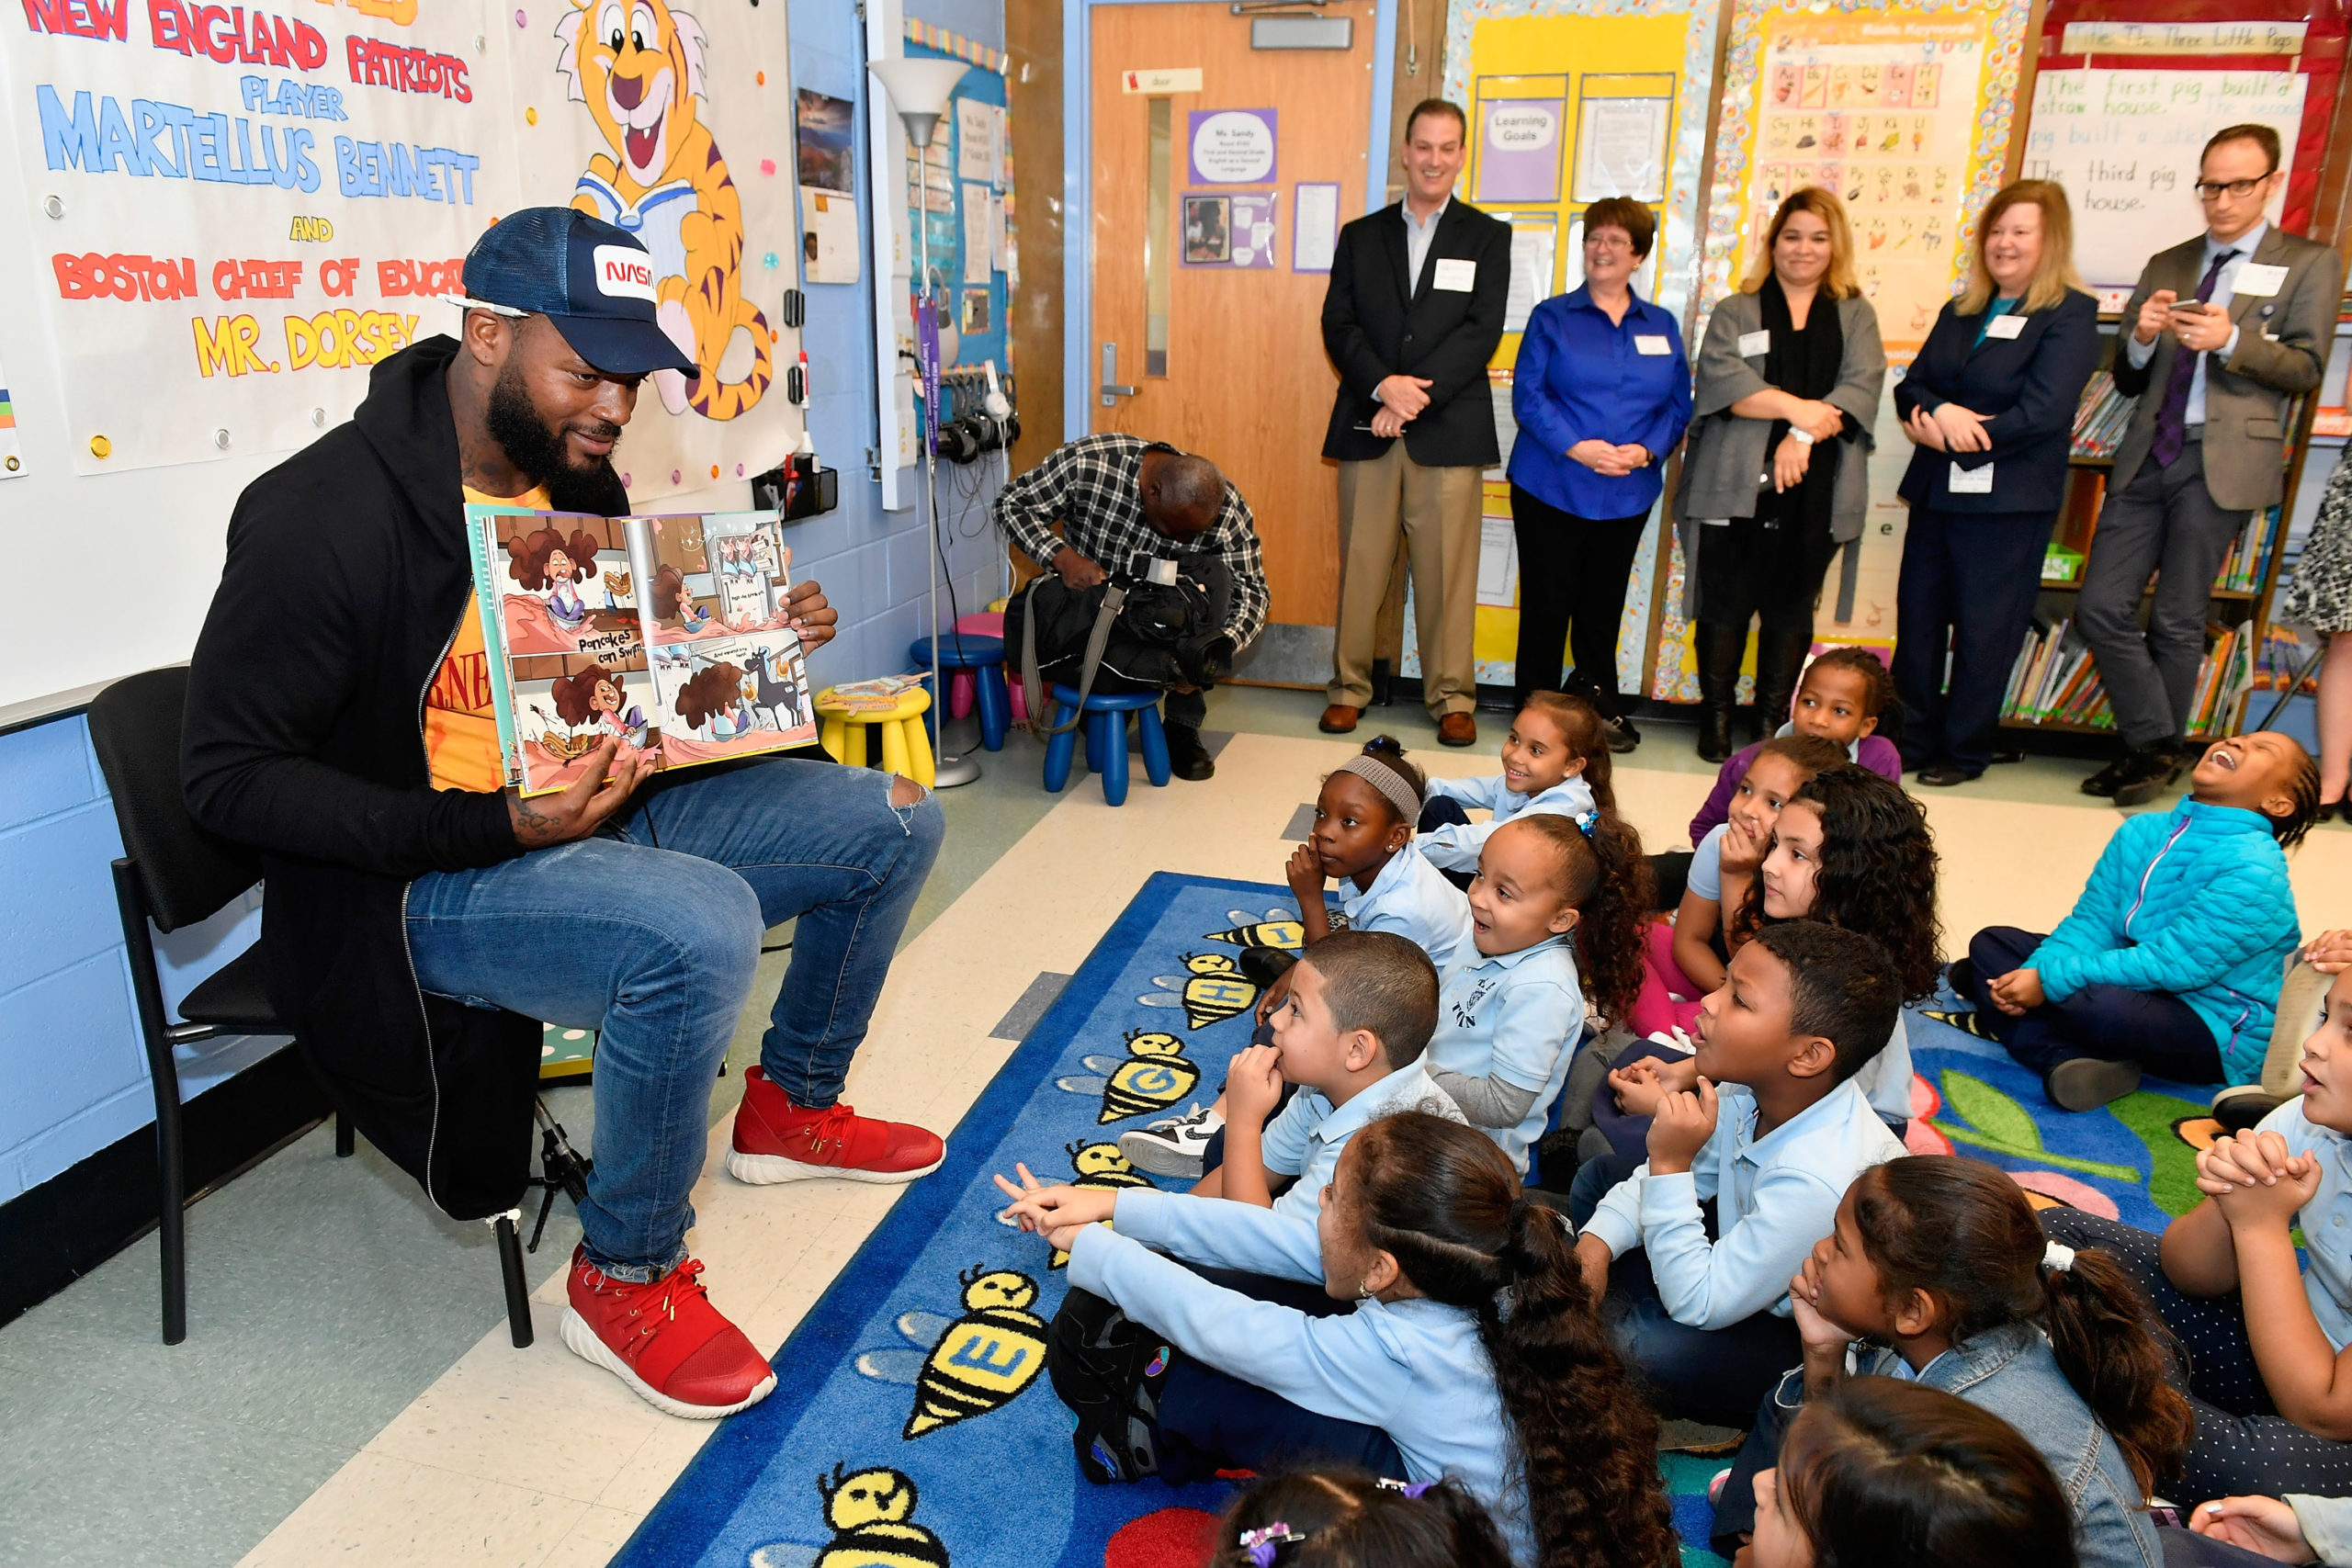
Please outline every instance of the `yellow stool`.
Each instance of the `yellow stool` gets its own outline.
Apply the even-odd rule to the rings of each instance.
[[[837,700],[831,687],[818,695],[813,704],[820,720],[820,745],[838,761],[849,766],[864,767],[867,761],[866,728],[879,729],[882,766],[891,772],[914,780],[929,789],[935,784],[935,762],[922,717],[932,704],[928,690],[918,686],[902,693],[894,709],[854,711]]]

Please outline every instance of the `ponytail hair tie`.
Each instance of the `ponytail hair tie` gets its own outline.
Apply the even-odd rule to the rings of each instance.
[[[1375,1483],[1379,1488],[1396,1492],[1409,1499],[1418,1499],[1430,1489],[1433,1483],[1411,1483],[1382,1478]]]
[[[1596,807],[1572,816],[1570,819],[1589,840],[1593,836],[1599,818],[1599,812]]]
[[[1253,1568],[1272,1568],[1280,1545],[1303,1541],[1307,1537],[1292,1529],[1288,1522],[1276,1522],[1264,1528],[1241,1532],[1238,1541]]]
[[[2071,1269],[2076,1254],[2074,1249],[2053,1240],[2046,1243],[2041,1263],[2043,1269],[2051,1272],[2064,1272]]]

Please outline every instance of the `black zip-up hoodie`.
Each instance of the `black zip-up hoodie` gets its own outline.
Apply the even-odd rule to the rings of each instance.
[[[261,850],[266,882],[262,956],[272,999],[340,1107],[452,1217],[475,1219],[515,1206],[527,1174],[540,1029],[537,1021],[422,993],[409,955],[403,913],[409,882],[428,872],[481,868],[521,854],[502,794],[434,790],[423,741],[424,700],[458,629],[472,590],[458,447],[445,378],[459,344],[435,335],[379,364],[356,417],[250,484],[231,517],[224,572],[194,654],[184,728],[183,780],[188,809],[202,827]],[[627,510],[616,484],[609,512]]]

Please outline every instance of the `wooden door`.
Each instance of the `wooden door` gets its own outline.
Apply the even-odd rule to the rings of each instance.
[[[1336,469],[1319,457],[1338,378],[1321,344],[1319,317],[1329,273],[1294,270],[1298,186],[1336,183],[1340,224],[1363,213],[1371,109],[1374,9],[1371,0],[1333,0],[1322,15],[1353,19],[1350,49],[1252,51],[1250,19],[1219,4],[1117,4],[1091,6],[1091,312],[1085,360],[1093,426],[1166,441],[1216,461],[1251,506],[1263,544],[1275,622],[1329,626],[1337,614]],[[1196,111],[1274,109],[1274,164],[1270,177],[1247,185],[1193,185],[1189,130]],[[1272,197],[1273,230],[1268,265],[1184,264],[1184,197]],[[1165,142],[1156,142],[1152,93],[1128,91],[1129,71],[1198,69],[1201,87],[1161,96]],[[1147,357],[1150,246],[1165,260],[1164,354]],[[1116,344],[1116,384],[1136,389],[1102,406],[1103,344]],[[1165,161],[1164,209],[1153,218],[1155,148]],[[1251,236],[1228,231],[1223,242],[1228,258]],[[1196,254],[1218,249],[1214,233]]]

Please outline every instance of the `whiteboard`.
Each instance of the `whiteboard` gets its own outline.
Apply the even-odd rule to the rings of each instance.
[[[2133,286],[2150,255],[2200,233],[2205,222],[2193,187],[2203,146],[2216,131],[2237,123],[2267,124],[2280,134],[2283,171],[2290,172],[2309,78],[2301,72],[2087,68],[2040,73],[2021,173],[2024,177],[2053,180],[2065,186],[2074,213],[2076,265],[2092,288]],[[2286,180],[2279,181],[2267,215],[2275,224],[2284,205]]]

